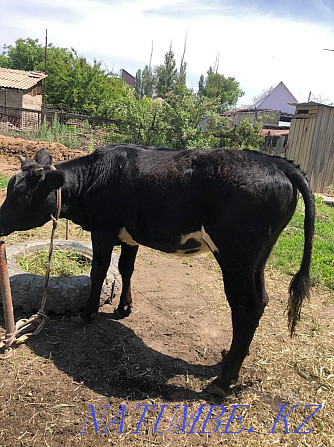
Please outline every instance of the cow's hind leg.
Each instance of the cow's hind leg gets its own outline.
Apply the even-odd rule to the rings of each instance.
[[[263,257],[261,261],[259,262],[257,267],[255,271],[255,283],[257,292],[259,297],[263,304],[264,309],[266,307],[269,301],[269,299],[265,286],[265,266],[270,253],[270,249]]]
[[[134,265],[136,257],[138,250],[138,246],[131,246],[123,243],[121,246],[121,253],[118,266],[122,279],[122,290],[119,305],[115,312],[119,317],[124,317],[128,316],[131,312],[132,303],[131,290],[131,277],[133,273],[134,269]]]
[[[224,395],[228,391],[230,384],[238,378],[239,371],[245,358],[248,353],[250,344],[252,340],[265,306],[265,300],[263,299],[266,295],[262,288],[259,295],[259,286],[258,282],[261,276],[256,271],[251,262],[245,264],[245,260],[240,260],[240,265],[221,265],[222,269],[226,296],[231,308],[233,333],[231,346],[229,351],[225,353],[221,373],[217,379],[212,383],[208,389],[212,393]]]

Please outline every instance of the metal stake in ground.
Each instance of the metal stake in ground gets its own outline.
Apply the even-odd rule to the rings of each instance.
[[[5,243],[4,241],[0,241],[0,280],[1,294],[4,313],[5,329],[5,336],[3,342],[4,351],[3,357],[7,358],[11,356],[13,352],[10,346],[12,343],[11,341],[13,338],[15,330],[15,325],[13,309],[11,292],[9,276],[8,271],[6,254]]]

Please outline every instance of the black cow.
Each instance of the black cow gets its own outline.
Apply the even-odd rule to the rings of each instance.
[[[52,157],[44,148],[37,152],[34,161],[21,158],[21,171],[9,181],[6,199],[0,211],[0,234],[7,235],[17,230],[26,230],[45,224],[56,211],[56,189],[62,187],[61,217],[69,219],[91,232],[93,248],[92,283],[90,296],[80,316],[84,322],[89,322],[98,309],[100,291],[110,262],[113,246],[121,244],[119,268],[123,283],[118,312],[123,317],[131,312],[131,294],[130,283],[139,244],[169,253],[186,256],[210,250],[221,267],[226,295],[232,311],[233,335],[231,347],[223,362],[222,371],[211,388],[215,392],[226,393],[231,382],[237,378],[260,318],[268,301],[264,280],[264,268],[269,255],[278,237],[291,218],[295,210],[299,190],[305,202],[304,253],[300,269],[291,282],[289,304],[289,326],[292,334],[299,318],[301,305],[309,290],[309,271],[314,229],[314,198],[304,174],[288,160],[251,151],[213,150],[176,151],[121,144],[102,148],[87,156],[56,164],[56,170],[51,169]]]

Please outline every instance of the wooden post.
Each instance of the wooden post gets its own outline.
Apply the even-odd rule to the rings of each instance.
[[[66,219],[65,226],[65,240],[69,240],[69,223],[68,219]]]
[[[5,328],[5,340],[7,340],[14,334],[15,328],[14,314],[13,309],[11,292],[9,276],[8,271],[6,254],[5,245],[5,241],[0,241],[0,282],[2,302],[4,312]],[[10,356],[11,350],[7,352],[7,356]]]
[[[47,40],[48,42],[47,34],[47,30],[46,28],[45,35],[45,40],[44,57],[44,71],[46,75],[47,73]],[[43,100],[44,110],[46,106],[46,78],[44,78],[44,93]]]

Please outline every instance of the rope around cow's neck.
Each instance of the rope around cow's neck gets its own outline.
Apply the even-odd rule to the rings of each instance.
[[[47,290],[50,274],[52,257],[54,245],[54,238],[57,227],[61,209],[61,188],[56,190],[56,211],[55,216],[51,215],[51,219],[53,224],[50,241],[48,262],[44,279],[43,293],[40,308],[37,312],[28,319],[20,319],[15,325],[15,329],[12,335],[7,338],[5,337],[1,344],[5,349],[6,353],[4,357],[9,358],[13,353],[11,346],[15,343],[17,344],[22,343],[31,335],[38,335],[42,329],[48,318],[44,310],[45,308],[47,297]],[[53,166],[51,166],[52,171],[57,169]]]

